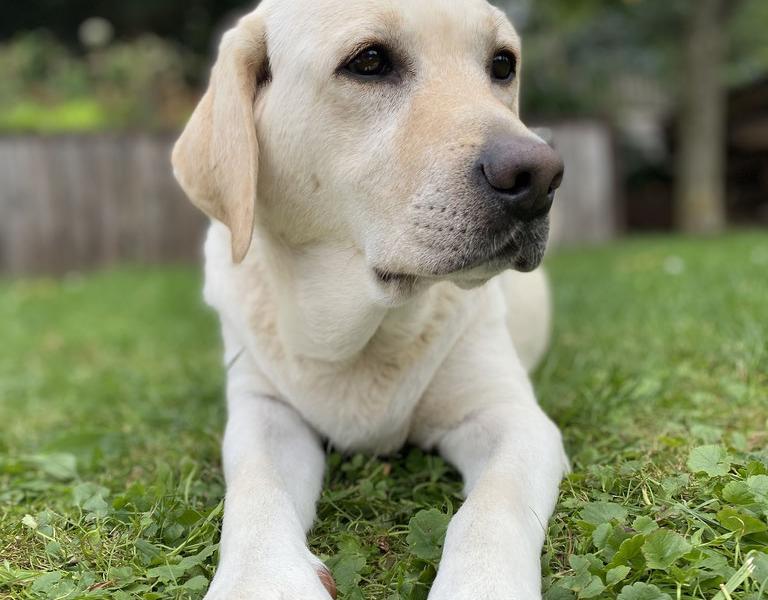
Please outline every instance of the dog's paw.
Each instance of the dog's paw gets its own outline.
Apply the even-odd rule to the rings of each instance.
[[[454,517],[447,534],[439,569],[427,600],[542,600],[539,536],[543,537],[543,533],[535,532],[538,523],[512,519],[500,512],[494,519],[492,511],[480,510],[468,501]]]
[[[542,593],[535,587],[531,588],[526,586],[512,583],[501,584],[497,582],[480,581],[473,578],[469,578],[459,583],[446,584],[438,581],[428,596],[428,600],[542,600]]]
[[[438,575],[428,596],[428,600],[541,600],[542,596],[540,587],[535,577],[528,581],[521,577],[512,577],[500,569],[485,569],[478,567],[470,571],[463,569],[443,569]]]
[[[321,562],[314,558],[307,564],[287,566],[283,564],[280,568],[265,569],[261,568],[248,572],[235,573],[225,567],[218,570],[204,600],[336,600],[336,585],[331,573]]]

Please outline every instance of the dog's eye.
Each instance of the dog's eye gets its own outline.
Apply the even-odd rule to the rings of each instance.
[[[512,80],[516,74],[517,61],[514,55],[508,51],[504,50],[499,52],[493,57],[491,68],[491,74],[493,78],[498,81],[504,82]]]
[[[371,79],[382,78],[389,74],[392,70],[392,63],[386,49],[381,46],[374,45],[366,48],[357,54],[346,66],[347,71],[358,77]]]

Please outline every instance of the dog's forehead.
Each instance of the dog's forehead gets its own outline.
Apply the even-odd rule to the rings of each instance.
[[[342,40],[373,38],[383,35],[397,35],[416,42],[434,42],[446,44],[476,43],[490,37],[503,40],[506,44],[518,47],[519,39],[515,29],[502,12],[483,0],[266,0],[260,8],[266,13],[268,37],[278,53],[284,45],[302,43],[306,47],[311,44],[325,46]]]

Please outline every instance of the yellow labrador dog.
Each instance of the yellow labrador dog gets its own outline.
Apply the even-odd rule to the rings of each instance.
[[[564,172],[560,158],[518,119],[520,40],[503,14],[482,0],[266,0],[224,36],[208,89],[173,151],[175,174],[191,200],[213,220],[206,243],[206,301],[220,313],[228,371],[228,419],[223,450],[227,493],[218,569],[207,600],[323,600],[332,592],[332,580],[305,543],[323,478],[324,439],[343,451],[392,452],[408,442],[440,453],[462,472],[468,497],[450,524],[431,600],[540,599],[540,551],[566,462],[559,431],[537,405],[527,374],[546,348],[549,324],[548,291],[543,275],[535,271],[546,247],[549,209]]]

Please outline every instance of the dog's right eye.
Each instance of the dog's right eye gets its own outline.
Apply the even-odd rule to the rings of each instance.
[[[353,75],[360,78],[369,79],[378,79],[387,76],[393,69],[391,60],[389,54],[385,48],[377,45],[373,45],[365,48],[353,57],[346,65],[346,70]]]

